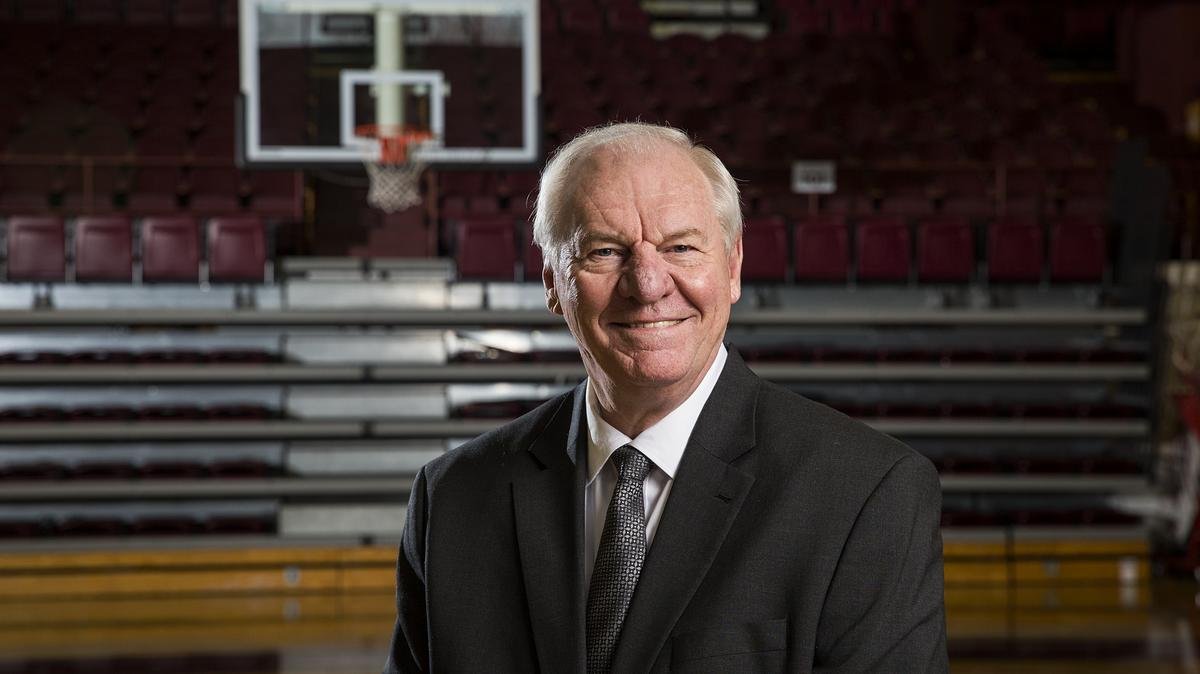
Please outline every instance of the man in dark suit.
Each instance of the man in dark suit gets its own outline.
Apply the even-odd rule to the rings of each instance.
[[[398,564],[398,617],[386,672],[939,672],[947,671],[942,585],[939,482],[931,463],[902,444],[832,410],[757,378],[723,342],[731,304],[740,297],[741,221],[736,185],[718,159],[673,128],[620,123],[588,131],[559,150],[543,172],[534,233],[547,261],[543,276],[549,309],[563,315],[578,344],[589,378],[574,390],[428,464],[414,481]]]

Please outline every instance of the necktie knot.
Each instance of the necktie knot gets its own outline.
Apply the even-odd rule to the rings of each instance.
[[[644,481],[650,469],[650,463],[648,458],[633,446],[626,444],[614,452],[613,458],[618,474],[618,479],[622,481],[629,480]]]

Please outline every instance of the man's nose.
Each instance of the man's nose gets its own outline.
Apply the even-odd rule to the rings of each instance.
[[[636,300],[641,303],[652,303],[670,294],[674,289],[674,281],[667,263],[653,245],[646,243],[634,247],[619,280],[619,290],[623,296]]]

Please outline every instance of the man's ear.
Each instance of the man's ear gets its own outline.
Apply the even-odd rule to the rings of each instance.
[[[739,234],[729,254],[730,294],[730,300],[731,304],[735,303],[740,299],[741,291],[741,281],[740,277],[743,258],[743,246],[741,234]]]
[[[560,304],[558,293],[555,283],[554,273],[549,263],[543,263],[542,278],[546,295],[547,307],[551,312],[559,315],[563,315],[563,311]]]

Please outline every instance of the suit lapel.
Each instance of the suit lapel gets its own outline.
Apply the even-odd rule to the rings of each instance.
[[[751,449],[755,443],[754,417],[759,381],[731,348],[724,369],[697,422],[684,453],[622,629],[613,663],[613,672],[647,671],[705,576],[723,542],[753,482],[753,473],[731,466],[731,462]]]
[[[586,469],[586,417],[584,413],[584,387],[581,383],[572,397],[567,397],[525,455],[514,457],[522,464],[514,473],[512,487],[518,548],[540,670],[547,672],[583,671],[584,665],[584,597],[582,593],[583,547],[583,492]]]

